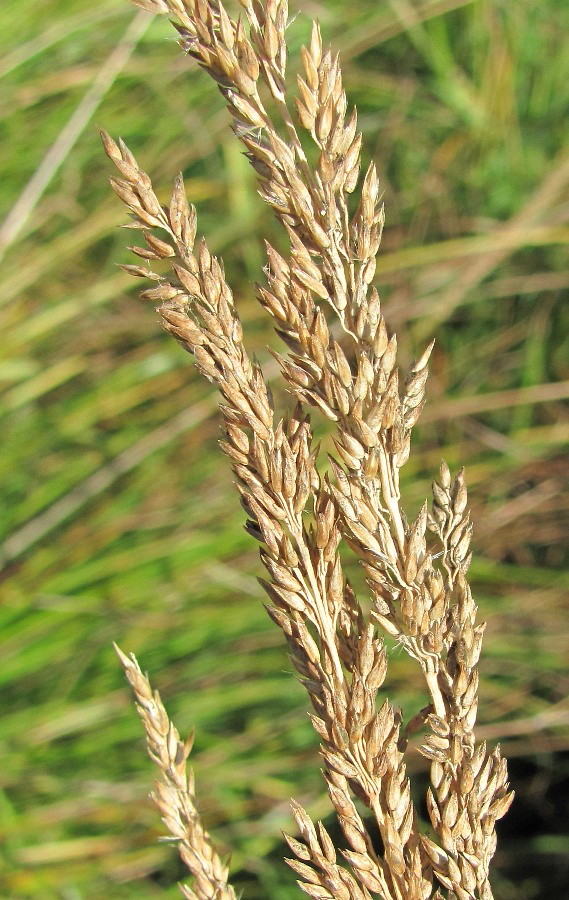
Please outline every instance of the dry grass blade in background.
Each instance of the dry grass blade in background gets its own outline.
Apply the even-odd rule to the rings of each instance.
[[[148,18],[140,12],[130,23],[121,40],[98,73],[97,77],[50,148],[5,219],[0,226],[0,259],[2,259],[8,247],[17,240],[32,214],[35,207],[46,189],[92,117],[105,94],[109,90],[121,69],[125,66],[137,43],[148,27]]]
[[[490,899],[489,867],[496,848],[495,823],[510,806],[505,760],[474,738],[478,701],[478,664],[484,631],[467,581],[471,528],[463,472],[453,478],[444,463],[432,499],[410,523],[400,505],[399,472],[409,458],[411,433],[423,407],[430,344],[410,368],[402,386],[399,381],[396,337],[389,335],[373,280],[383,224],[378,175],[372,162],[360,182],[361,142],[355,110],[349,112],[338,57],[322,46],[319,25],[314,24],[292,113],[286,78],[288,6],[279,0],[265,4],[242,0],[242,18],[232,19],[221,3],[198,0],[135,0],[144,9],[174,16],[182,47],[217,82],[259,181],[261,197],[272,207],[290,239],[286,256],[267,244],[267,287],[257,287],[258,299],[271,316],[289,354],[276,357],[296,405],[284,419],[276,420],[272,397],[261,370],[244,349],[242,327],[222,265],[202,239],[196,246],[196,216],[177,177],[168,207],[160,203],[148,178],[124,143],[102,134],[105,151],[120,173],[112,186],[131,212],[132,226],[142,232],[147,246],[131,248],[142,262],[122,268],[156,283],[141,296],[158,303],[163,325],[195,358],[199,371],[220,388],[225,436],[222,446],[232,462],[251,534],[262,544],[261,556],[270,578],[263,583],[272,605],[267,611],[288,641],[291,658],[312,702],[312,723],[320,737],[328,792],[349,849],[337,850],[328,832],[295,803],[293,810],[300,838],[288,838],[301,889],[311,897],[409,900],[446,897]],[[120,654],[146,725],[150,751],[167,780],[156,801],[194,876],[196,897],[232,896],[223,868],[198,820],[183,769],[187,752],[133,659]],[[387,673],[387,655],[377,625],[404,648],[422,672],[430,703],[405,723],[399,709],[378,695]],[[421,829],[405,764],[415,733],[423,731],[419,751],[432,762],[427,804],[433,839]],[[339,545],[344,539],[364,566],[372,598],[371,615],[367,617],[341,567]],[[320,473],[308,406],[334,424],[336,452],[324,477]],[[332,336],[326,315],[340,322],[341,339]],[[185,831],[179,827],[179,804],[186,807]],[[349,197],[361,185],[355,212]],[[160,274],[164,259],[170,262],[168,274]],[[299,125],[313,142],[301,139]]]

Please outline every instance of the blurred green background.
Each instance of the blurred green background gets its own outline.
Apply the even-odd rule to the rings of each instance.
[[[243,518],[226,464],[218,451],[219,425],[212,388],[197,377],[186,354],[160,330],[154,310],[140,303],[133,282],[114,264],[133,261],[125,248],[134,234],[116,228],[126,217],[107,184],[111,168],[100,148],[97,125],[125,138],[165,200],[179,168],[212,248],[223,256],[247,330],[248,345],[265,364],[276,341],[250,285],[262,276],[262,237],[281,241],[272,215],[256,196],[254,178],[228,129],[228,117],[213,84],[178,51],[169,22],[139,13],[122,0],[4,0],[0,8],[0,212],[0,336],[2,539],[0,786],[1,897],[53,899],[175,897],[182,871],[147,796],[153,777],[140,726],[111,647],[112,640],[137,653],[183,734],[196,727],[195,765],[202,815],[223,847],[231,848],[235,884],[250,898],[291,898],[298,895],[282,858],[281,828],[293,828],[287,800],[292,794],[316,816],[330,817],[319,774],[317,742],[306,721],[304,694],[295,681],[280,637],[263,611],[257,550],[242,528]],[[488,629],[481,669],[480,736],[503,744],[518,799],[501,827],[494,879],[497,900],[562,897],[569,877],[566,807],[569,800],[569,629],[567,612],[569,276],[569,7],[564,0],[362,0],[291,3],[291,71],[313,15],[321,20],[324,38],[341,51],[348,95],[358,106],[367,159],[375,158],[385,186],[387,222],[376,280],[390,328],[399,332],[402,364],[436,335],[427,405],[404,476],[405,507],[416,511],[443,456],[453,468],[465,464],[476,526],[472,584]],[[388,684],[390,696],[410,713],[425,701],[414,666],[393,649]],[[424,761],[413,759],[418,797],[424,789]]]

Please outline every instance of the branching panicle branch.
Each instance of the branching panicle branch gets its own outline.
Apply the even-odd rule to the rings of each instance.
[[[193,737],[182,743],[176,729],[169,720],[158,693],[152,691],[149,681],[142,673],[134,655],[126,656],[115,644],[115,648],[135,696],[138,711],[145,728],[149,755],[160,771],[160,780],[156,784],[156,793],[151,796],[160,812],[170,836],[178,842],[180,857],[195,878],[195,885],[193,890],[185,885],[181,887],[183,895],[190,900],[236,900],[236,896],[231,886],[227,884],[228,867],[223,863],[212,845],[208,832],[204,829],[195,803],[194,780],[192,771],[187,772],[186,763],[193,745]]]
[[[173,16],[182,48],[213,78],[226,102],[237,135],[259,179],[260,192],[286,230],[291,245],[286,259],[267,243],[266,285],[257,285],[257,298],[271,316],[288,352],[276,357],[297,404],[287,417],[278,421],[263,374],[244,349],[240,322],[221,263],[196,236],[196,212],[186,201],[182,178],[177,176],[168,206],[161,205],[148,178],[126,146],[103,133],[103,147],[122,177],[112,179],[113,188],[131,212],[131,225],[142,232],[147,246],[130,248],[143,261],[170,260],[170,275],[163,277],[141,264],[124,266],[129,273],[156,283],[141,296],[157,303],[163,326],[195,359],[199,371],[220,388],[224,433],[221,447],[232,463],[250,534],[260,542],[270,617],[284,633],[294,665],[313,705],[312,723],[320,738],[329,795],[348,846],[338,855],[326,830],[295,803],[293,811],[301,840],[287,837],[302,890],[314,898],[382,898],[386,900],[423,900],[444,895],[491,900],[487,869],[495,849],[495,822],[510,806],[505,761],[475,742],[479,659],[484,625],[476,624],[476,608],[466,579],[471,531],[463,472],[453,480],[445,464],[434,487],[431,511],[426,503],[409,523],[400,503],[399,471],[409,456],[411,431],[423,407],[431,343],[414,363],[401,387],[396,363],[397,341],[388,332],[373,281],[384,216],[376,167],[370,163],[361,182],[358,210],[350,216],[347,196],[358,188],[362,146],[355,111],[348,112],[338,56],[324,48],[317,23],[302,56],[297,98],[289,105],[286,84],[288,7],[284,0],[241,0],[241,16],[235,20],[216,0],[134,0],[142,8]],[[193,805],[193,789],[160,788],[157,801],[169,829],[182,842],[184,858],[197,880],[196,897],[234,896]],[[419,662],[431,703],[404,727],[400,712],[378,694],[386,678],[387,656],[377,625]],[[150,751],[169,785],[174,777],[169,747],[186,763],[177,735],[134,661],[121,655],[146,725]],[[426,728],[420,752],[432,761],[427,803],[434,838],[420,832],[404,762],[409,734]],[[365,567],[372,598],[371,619],[367,619],[342,570],[338,547],[344,539]],[[309,414],[310,406],[334,423],[337,458],[331,458],[329,473],[320,477]],[[167,810],[180,790],[189,826],[182,837]],[[354,801],[362,802],[381,839],[377,847]],[[342,339],[331,335],[325,314],[331,307],[340,323]],[[316,147],[318,157],[312,166],[301,135],[303,129]]]

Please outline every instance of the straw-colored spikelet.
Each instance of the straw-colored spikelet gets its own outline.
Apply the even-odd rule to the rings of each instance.
[[[471,531],[463,473],[453,479],[443,463],[430,510],[426,502],[413,522],[408,522],[400,506],[399,469],[408,459],[411,431],[422,409],[431,345],[418,357],[401,387],[396,362],[396,337],[388,334],[373,281],[383,222],[378,179],[373,162],[363,177],[355,216],[348,213],[348,196],[359,184],[361,142],[355,110],[349,113],[337,55],[323,48],[318,24],[314,24],[309,46],[304,48],[293,117],[287,97],[286,1],[241,0],[242,15],[235,21],[218,0],[134,0],[141,8],[174,16],[182,48],[216,81],[232,116],[234,130],[258,176],[261,194],[289,234],[290,250],[286,259],[267,244],[267,286],[258,288],[258,300],[271,315],[289,353],[278,357],[285,381],[298,402],[287,418],[276,423],[270,394],[259,367],[251,361],[243,345],[241,325],[221,262],[211,255],[204,239],[196,246],[196,216],[177,177],[169,206],[161,206],[149,180],[125,145],[102,134],[104,148],[121,175],[112,185],[146,239],[147,248],[130,248],[144,261],[171,259],[171,274],[165,278],[138,264],[124,269],[156,283],[141,296],[157,303],[164,327],[194,356],[199,370],[220,388],[225,436],[222,446],[233,466],[251,534],[261,543],[270,615],[285,635],[293,661],[313,706],[312,722],[321,740],[329,795],[347,843],[340,859],[327,831],[293,803],[299,838],[287,838],[301,889],[313,898],[406,900],[492,898],[487,871],[496,846],[495,823],[510,806],[505,760],[475,742],[479,659],[483,632],[467,580]],[[188,752],[133,658],[120,654],[147,731],[149,750],[163,776],[155,800],[196,882],[185,894],[201,898],[233,898],[226,872],[198,818],[184,766]],[[399,711],[378,694],[386,676],[387,658],[377,626],[399,642],[421,668],[430,696],[430,704],[404,726]],[[408,737],[420,728],[426,730],[420,750],[432,763],[427,801],[433,839],[420,831],[404,763]],[[318,473],[309,415],[310,405],[336,424],[336,454],[324,479]],[[342,571],[338,547],[343,538],[364,565],[374,603],[368,620]],[[297,126],[307,131],[317,149],[316,164],[309,164]],[[329,333],[326,310],[340,320],[341,343]],[[369,821],[359,814],[354,798],[366,805]],[[369,825],[380,831],[381,843],[372,841]]]
[[[195,891],[182,885],[182,894],[190,900],[198,898],[217,898],[221,900],[235,900],[235,893],[227,883],[227,868],[221,861],[211,844],[210,836],[203,827],[195,804],[193,771],[186,772],[186,762],[192,748],[193,737],[182,743],[176,729],[169,719],[157,691],[153,692],[148,680],[142,673],[134,656],[127,656],[114,645],[136,698],[137,708],[145,727],[149,754],[160,770],[161,778],[152,797],[158,807],[171,837],[178,843],[180,855],[195,879]]]

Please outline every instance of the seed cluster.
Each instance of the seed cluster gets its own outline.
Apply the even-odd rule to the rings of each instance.
[[[121,175],[112,185],[131,212],[131,226],[142,230],[147,246],[130,248],[143,261],[171,259],[171,272],[166,278],[141,265],[123,266],[130,274],[156,282],[141,297],[157,303],[163,326],[194,356],[198,369],[220,388],[224,433],[222,448],[231,461],[250,533],[259,541],[268,579],[261,581],[270,600],[269,615],[285,635],[294,664],[313,706],[312,722],[319,736],[329,795],[347,844],[339,856],[326,830],[293,803],[299,838],[287,838],[301,889],[313,898],[424,900],[430,897],[491,900],[488,868],[496,847],[495,824],[511,804],[505,760],[475,742],[479,659],[484,626],[476,623],[476,609],[466,577],[471,533],[463,472],[453,479],[443,463],[430,510],[426,501],[413,522],[408,522],[400,504],[399,471],[409,457],[411,432],[423,406],[431,344],[413,365],[401,387],[396,366],[397,338],[389,335],[373,280],[383,221],[377,173],[372,162],[362,179],[358,209],[350,216],[347,199],[359,183],[361,144],[355,111],[348,113],[338,57],[323,49],[320,30],[314,23],[309,47],[304,47],[294,115],[287,102],[287,2],[241,0],[242,15],[234,21],[221,3],[210,0],[134,0],[145,9],[174,16],[182,48],[214,79],[227,103],[234,130],[258,176],[261,195],[273,209],[288,234],[290,249],[286,258],[267,244],[266,283],[255,290],[288,350],[276,358],[296,404],[287,417],[277,422],[271,396],[259,366],[250,359],[243,345],[241,325],[221,262],[211,255],[204,239],[196,244],[196,212],[187,202],[181,177],[177,177],[169,205],[161,206],[149,180],[125,145],[102,134],[104,148]],[[192,812],[186,832],[171,826],[177,801],[169,789],[159,789],[157,802],[168,828],[181,841],[182,855],[197,880],[190,897],[233,897],[214,849]],[[377,696],[386,678],[387,656],[377,626],[393,638],[420,664],[431,702],[404,727],[399,710]],[[426,800],[434,838],[421,832],[404,763],[411,733],[424,729],[420,752],[431,761],[431,783]],[[175,731],[151,728],[150,691],[133,658],[121,656],[147,728],[150,751],[170,785],[166,750]],[[371,616],[367,618],[342,570],[338,546],[343,539],[365,567],[372,598]],[[309,406],[335,423],[335,452],[323,477],[317,468],[320,447],[314,446]],[[315,164],[310,164],[296,125],[305,130],[317,149]],[[207,878],[186,849],[198,840],[197,854],[211,863]],[[375,843],[355,801],[365,806],[381,838]],[[341,340],[332,336],[325,313],[331,309],[341,325]]]
[[[149,754],[161,772],[162,780],[157,782],[155,794],[151,795],[162,816],[171,838],[177,841],[181,858],[195,878],[195,890],[182,885],[182,894],[189,900],[202,900],[206,898],[218,900],[236,900],[235,891],[227,883],[228,869],[213,848],[209,834],[204,829],[195,803],[195,789],[193,772],[186,769],[186,763],[193,744],[193,736],[183,743],[176,729],[169,719],[158,692],[153,692],[148,680],[142,673],[134,656],[127,656],[115,645],[128,680],[136,696],[137,708],[145,726]]]

